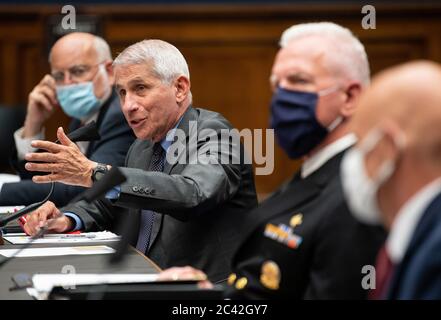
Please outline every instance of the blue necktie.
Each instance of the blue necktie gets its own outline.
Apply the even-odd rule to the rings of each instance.
[[[147,253],[149,246],[150,239],[154,220],[156,213],[150,210],[142,210],[141,215],[141,219],[140,223],[138,239],[136,247],[140,252]],[[164,166],[165,152],[160,143],[156,143],[153,148],[153,153],[150,167],[150,171],[163,172]]]

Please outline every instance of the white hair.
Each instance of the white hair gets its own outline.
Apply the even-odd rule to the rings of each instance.
[[[93,46],[97,54],[97,59],[99,62],[103,62],[107,60],[112,60],[112,56],[110,48],[108,43],[101,37],[95,35],[91,35],[94,37],[93,40]],[[48,58],[49,63],[51,63],[52,59],[52,50],[50,50]]]
[[[282,48],[287,47],[292,41],[311,36],[316,36],[327,40],[332,46],[332,50],[327,51],[326,58],[329,64],[341,72],[350,79],[359,81],[363,85],[368,85],[370,82],[370,70],[367,55],[363,44],[353,34],[350,30],[346,28],[331,22],[320,22],[316,23],[305,23],[292,26],[284,31],[281,37],[279,44]]]
[[[94,47],[97,53],[98,57],[98,61],[102,62],[108,60],[112,60],[112,56],[110,48],[107,42],[102,38],[98,36],[95,36],[94,41]]]
[[[155,39],[151,39],[138,42],[128,47],[116,57],[113,63],[114,66],[120,65],[152,63],[152,70],[156,77],[162,81],[169,84],[177,77],[183,75],[189,79],[190,77],[188,65],[184,57],[176,47],[164,41]]]

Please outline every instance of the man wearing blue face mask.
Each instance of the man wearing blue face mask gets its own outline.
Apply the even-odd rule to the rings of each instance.
[[[101,163],[107,163],[115,165],[122,165],[129,147],[134,140],[134,136],[120,109],[119,100],[113,90],[113,80],[112,59],[110,49],[107,43],[101,38],[91,34],[75,32],[62,37],[55,43],[50,52],[49,61],[51,68],[51,74],[45,76],[29,95],[26,118],[23,127],[16,132],[14,136],[16,142],[17,152],[16,157],[13,162],[22,180],[20,182],[3,184],[0,194],[0,205],[25,205],[42,200],[49,192],[50,184],[36,184],[30,179],[35,175],[24,168],[26,154],[36,151],[31,145],[31,140],[44,139],[44,122],[49,119],[56,109],[61,107],[64,112],[73,119],[68,130],[72,131],[92,121],[96,122],[101,137],[99,141],[77,143],[78,151],[86,155],[89,159]],[[56,183],[53,194],[50,199],[58,205],[65,205],[76,195],[81,192],[83,188]]]
[[[383,229],[362,224],[352,217],[344,201],[339,179],[339,165],[344,152],[354,144],[357,138],[349,132],[348,119],[353,115],[360,92],[369,84],[369,67],[364,47],[347,29],[332,23],[312,23],[293,26],[284,32],[281,39],[281,48],[277,55],[272,69],[271,82],[274,92],[271,104],[271,124],[279,144],[290,158],[304,160],[300,170],[296,175],[256,209],[250,212],[249,220],[242,230],[243,240],[233,259],[233,271],[228,280],[227,297],[237,299],[275,298],[292,299],[365,299],[369,288],[362,287],[363,267],[374,263],[376,254],[384,238]],[[192,274],[189,267],[181,270],[175,268],[164,272],[160,277],[185,278]]]

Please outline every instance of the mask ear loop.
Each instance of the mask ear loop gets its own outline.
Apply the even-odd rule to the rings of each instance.
[[[362,152],[364,156],[368,153],[373,150],[373,149],[384,135],[383,130],[377,128],[365,138],[360,147],[360,151]],[[376,177],[371,179],[378,185],[382,184],[392,175],[394,171],[396,165],[394,160],[388,160],[381,165],[381,166]],[[401,133],[397,136],[394,136],[393,140],[395,145],[399,151],[403,151],[405,144],[405,137],[403,133]]]
[[[330,94],[340,89],[340,87],[339,85],[335,85],[328,88],[318,91],[317,94],[320,97],[322,97]],[[342,123],[344,118],[340,115],[334,120],[332,122],[327,128],[328,132],[329,132],[333,131],[336,127]]]

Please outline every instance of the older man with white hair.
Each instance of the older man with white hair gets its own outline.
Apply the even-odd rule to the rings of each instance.
[[[49,184],[41,185],[34,182],[49,182],[58,180],[36,175],[32,167],[25,167],[26,160],[39,161],[39,158],[47,162],[46,153],[36,153],[34,157],[26,158],[39,147],[31,145],[32,140],[44,139],[44,124],[53,114],[60,107],[72,120],[69,126],[69,131],[75,130],[93,121],[96,122],[98,131],[101,137],[99,141],[88,142],[84,141],[77,143],[78,148],[72,151],[85,154],[89,159],[98,162],[104,162],[114,165],[122,165],[129,147],[135,138],[122,113],[118,99],[113,87],[114,82],[111,49],[105,40],[93,34],[78,32],[72,32],[58,39],[51,49],[49,57],[51,73],[44,76],[29,95],[26,118],[23,127],[16,131],[14,135],[17,151],[13,163],[22,180],[18,182],[3,184],[0,188],[0,205],[26,205],[41,201],[47,196],[51,189]],[[53,191],[49,199],[61,207],[66,204],[85,189],[55,182]],[[73,157],[66,158],[75,162]]]
[[[237,148],[235,142],[221,139],[222,133],[232,129],[231,124],[220,114],[191,106],[190,75],[186,60],[175,46],[160,40],[144,40],[125,49],[114,61],[115,81],[123,112],[137,139],[128,152],[125,168],[120,168],[128,180],[105,198],[90,205],[82,202],[58,210],[52,203],[48,203],[33,213],[24,227],[31,234],[35,234],[42,225],[47,224],[52,231],[62,232],[74,229],[94,230],[107,228],[113,225],[115,216],[123,214],[121,207],[127,209],[129,215],[138,218],[131,234],[133,245],[148,256],[162,268],[187,264],[203,269],[213,281],[224,281],[230,272],[229,262],[237,245],[244,213],[257,205],[257,200],[251,163],[246,165],[243,146]],[[72,167],[64,158],[55,163],[32,163],[33,168],[52,173],[52,177],[64,182],[89,187],[111,166],[90,161],[78,154],[76,163],[84,163],[83,167]],[[36,144],[55,153],[59,150],[72,148],[71,142],[64,136],[60,136],[63,146],[41,141]],[[60,211],[78,216],[80,222],[75,225]],[[207,153],[212,161],[205,162],[193,156]],[[241,161],[225,162],[229,155]],[[226,148],[217,148],[219,140],[226,144]],[[75,170],[79,171],[77,175],[63,174]],[[179,139],[172,145],[174,132]]]
[[[233,271],[228,280],[227,296],[231,298],[338,299],[365,299],[369,287],[362,287],[363,268],[374,263],[376,254],[384,238],[384,230],[359,223],[352,217],[345,203],[339,180],[339,166],[344,152],[355,143],[356,139],[348,127],[348,122],[355,110],[360,93],[369,83],[369,65],[363,45],[349,30],[333,23],[324,22],[296,25],[286,30],[281,37],[281,48],[276,56],[271,75],[271,82],[274,92],[271,104],[271,123],[279,144],[291,158],[302,158],[304,162],[299,172],[273,195],[250,213],[250,218],[242,231],[244,239],[233,259]],[[189,268],[175,269],[164,271],[161,277],[188,277],[193,274]]]

